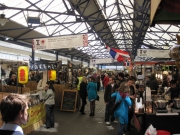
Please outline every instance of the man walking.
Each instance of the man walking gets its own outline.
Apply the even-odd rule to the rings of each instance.
[[[115,118],[114,119],[114,114],[111,114],[110,110],[111,110],[115,102],[115,98],[113,98],[112,99],[111,94],[113,94],[118,87],[117,83],[116,85],[115,82],[115,78],[110,77],[109,79],[109,83],[108,84],[105,88],[104,99],[106,105],[105,110],[105,119],[106,125],[110,125],[109,119],[111,122],[114,122]]]

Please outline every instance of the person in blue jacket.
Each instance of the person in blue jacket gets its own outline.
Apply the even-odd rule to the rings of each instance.
[[[97,82],[96,84],[95,79],[92,75],[89,80],[89,82],[87,86],[88,95],[88,99],[90,103],[90,115],[88,116],[94,116],[95,112],[95,101],[97,97]]]
[[[122,83],[120,87],[119,86],[118,91],[112,94],[111,97],[115,97],[116,98],[116,102],[119,102],[117,101],[121,100],[121,103],[115,111],[114,113],[115,119],[116,117],[119,121],[120,125],[118,131],[118,135],[123,135],[123,129],[125,129],[128,123],[128,114],[129,106],[133,105],[132,104],[132,103],[128,95],[129,94],[129,90],[130,90],[128,86],[127,87],[126,83]]]

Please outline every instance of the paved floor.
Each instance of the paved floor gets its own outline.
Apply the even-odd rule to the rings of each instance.
[[[81,115],[80,112],[77,111],[76,113],[70,112],[60,111],[60,109],[56,108],[55,111],[55,127],[50,129],[45,129],[43,126],[29,134],[30,135],[74,135],[117,135],[118,128],[119,124],[111,124],[110,126],[106,126],[104,120],[105,105],[103,100],[103,96],[104,92],[102,91],[101,91],[97,93],[100,97],[100,101],[96,101],[96,108],[95,115],[94,117],[90,117],[89,114],[89,101],[87,104],[85,110],[86,115]],[[131,135],[135,135],[137,134],[135,130],[133,129],[134,130],[132,134],[131,132]]]

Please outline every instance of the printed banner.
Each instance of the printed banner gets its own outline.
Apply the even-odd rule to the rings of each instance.
[[[28,109],[29,119],[28,123],[26,125],[22,125],[22,128],[29,127],[27,126],[31,125],[35,123],[44,117],[45,117],[46,114],[45,107],[44,103],[41,104],[33,106],[32,107]]]
[[[71,48],[84,47],[88,46],[88,35],[86,34],[80,34],[82,35],[77,35],[65,36],[57,37],[47,38],[33,39],[32,43],[33,47],[33,50],[45,50],[54,49],[67,48]]]
[[[137,56],[142,57],[148,57],[163,58],[170,58],[169,54],[169,50],[163,50],[149,49],[137,49]]]
[[[103,59],[91,59],[90,62],[91,65],[96,64],[100,64],[109,63],[113,63],[114,62],[112,58],[107,58]]]

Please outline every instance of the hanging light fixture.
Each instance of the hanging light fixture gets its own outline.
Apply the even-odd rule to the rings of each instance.
[[[8,22],[10,21],[6,18],[5,19],[5,14],[0,14],[0,22],[1,26],[3,26]]]

